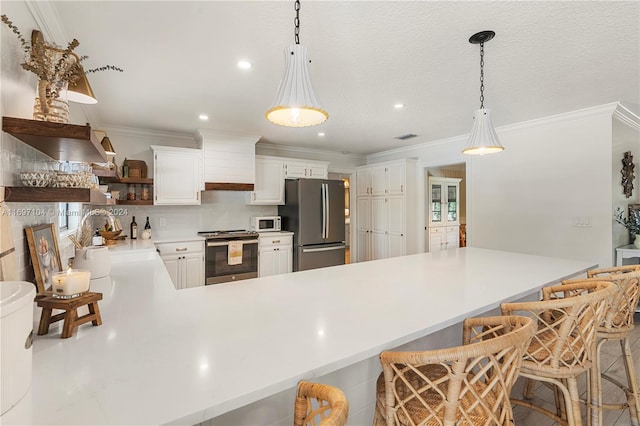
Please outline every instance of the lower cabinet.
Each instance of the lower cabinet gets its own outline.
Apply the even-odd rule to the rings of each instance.
[[[445,227],[433,227],[429,228],[429,251],[431,252],[449,249],[459,247],[459,226],[449,226]]]
[[[266,232],[260,234],[258,246],[258,277],[262,277],[292,272],[293,250],[292,243],[292,235],[288,233],[282,233],[278,232],[272,233]]]
[[[156,247],[162,259],[176,289],[182,289],[203,286],[205,283],[204,270],[204,242],[200,241],[191,241],[181,242],[177,242],[157,243]]]

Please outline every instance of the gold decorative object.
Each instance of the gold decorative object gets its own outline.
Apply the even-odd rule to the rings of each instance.
[[[89,103],[97,103],[85,74],[107,70],[124,71],[117,67],[109,65],[87,70],[83,69],[81,62],[88,58],[87,56],[78,56],[73,51],[80,44],[75,38],[63,49],[44,41],[42,34],[39,30],[33,30],[30,44],[23,36],[17,27],[10,21],[6,15],[1,15],[0,20],[7,25],[18,38],[25,56],[24,60],[21,64],[22,68],[35,74],[39,78],[38,89],[38,99],[34,108],[34,119],[39,120],[59,122],[68,122],[68,106],[67,93],[69,85],[74,93],[80,92],[82,96],[73,95],[71,99],[78,102]]]

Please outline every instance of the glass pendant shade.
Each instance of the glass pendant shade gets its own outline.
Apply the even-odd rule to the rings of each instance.
[[[275,101],[264,115],[268,120],[279,125],[291,127],[304,127],[320,124],[328,119],[328,114],[320,105],[315,96],[311,83],[308,70],[308,50],[300,44],[289,45],[285,50],[285,74],[279,86]]]
[[[490,110],[485,108],[475,110],[474,117],[474,123],[466,146],[462,151],[463,154],[476,155],[482,155],[495,153],[503,151],[504,149],[498,138],[490,119]]]

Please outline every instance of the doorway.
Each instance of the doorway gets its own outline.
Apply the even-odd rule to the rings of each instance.
[[[425,251],[429,252],[456,247],[465,247],[467,243],[467,208],[466,197],[467,193],[466,170],[466,163],[458,163],[454,164],[425,167],[424,179],[425,197],[424,214],[425,228],[424,243]]]
[[[328,178],[332,180],[341,180],[344,182],[345,192],[344,198],[345,202],[345,247],[345,264],[350,264],[350,210],[350,202],[351,198],[350,194],[351,188],[351,174],[335,173],[328,173]]]

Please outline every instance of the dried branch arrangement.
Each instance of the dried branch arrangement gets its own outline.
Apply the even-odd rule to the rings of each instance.
[[[107,65],[91,69],[84,70],[81,64],[89,56],[79,56],[73,51],[81,44],[74,38],[64,49],[46,42],[41,38],[33,38],[31,43],[26,40],[18,28],[3,14],[0,18],[12,31],[17,37],[25,54],[25,60],[21,64],[22,68],[35,74],[41,80],[51,83],[48,88],[47,99],[54,99],[58,97],[60,88],[59,83],[74,83],[84,74],[108,70],[123,72],[121,68],[111,65]]]

